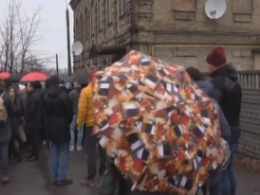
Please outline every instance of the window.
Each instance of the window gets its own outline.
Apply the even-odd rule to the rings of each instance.
[[[108,6],[107,4],[107,9],[108,17],[107,15],[108,19],[108,24],[112,23],[113,17],[113,9],[112,0],[107,0]]]
[[[94,22],[95,18],[95,12],[93,4],[91,7],[91,33],[94,34],[95,32],[95,20]]]
[[[120,0],[120,15],[123,15],[125,13],[126,9],[126,0]]]
[[[83,29],[84,31],[83,26],[83,17],[81,13],[80,15],[80,26],[79,31],[80,37],[79,38],[82,42],[83,38]]]
[[[104,1],[103,0],[99,0],[99,28],[102,29],[103,29],[104,25],[103,27],[104,21],[105,10]]]
[[[79,34],[78,29],[78,20],[76,17],[76,21],[74,27],[74,34],[76,39],[77,39],[79,35],[78,32]]]
[[[85,39],[88,40],[90,36],[90,27],[91,29],[90,22],[90,15],[87,7],[85,10],[85,30],[86,34]]]

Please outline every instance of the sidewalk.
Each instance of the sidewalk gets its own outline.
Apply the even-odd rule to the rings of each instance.
[[[48,170],[49,168],[46,159],[39,162],[34,162],[30,163],[25,161],[20,164],[16,165],[10,167],[11,171],[10,175],[11,177],[11,181],[8,185],[4,186],[0,183],[0,195],[26,195],[30,194],[45,195],[75,195],[73,194],[82,195],[93,195],[97,194],[97,190],[84,187],[80,187],[80,181],[86,174],[86,165],[84,155],[81,153],[73,152],[71,156],[70,171],[70,178],[74,179],[74,184],[66,187],[55,187],[51,185],[48,181],[50,177]],[[237,167],[238,191],[237,195],[260,195],[260,180],[259,173],[245,170],[241,167]],[[47,158],[44,155],[43,158]]]

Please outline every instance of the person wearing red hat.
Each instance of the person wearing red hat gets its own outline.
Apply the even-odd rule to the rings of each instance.
[[[99,173],[101,177],[105,171],[106,167],[105,162],[106,164],[106,153],[104,149],[102,149],[98,142],[98,138],[94,135],[92,135],[92,132],[95,121],[94,114],[94,102],[93,85],[95,74],[98,70],[91,70],[88,75],[89,80],[89,84],[81,91],[78,106],[77,124],[79,129],[81,129],[85,123],[86,128],[85,129],[85,142],[87,158],[88,173],[86,178],[82,180],[81,181],[81,185],[86,186],[92,187],[95,186],[96,166],[97,162],[96,161],[97,154],[96,153],[96,146],[98,145],[99,154],[100,158],[100,164]]]
[[[236,195],[236,181],[234,171],[234,154],[238,144],[240,137],[241,132],[240,123],[240,116],[242,95],[242,91],[239,82],[238,74],[233,66],[227,62],[225,51],[222,47],[216,47],[207,54],[206,60],[208,64],[208,68],[212,79],[211,82],[215,88],[213,98],[217,100],[230,126],[231,134],[230,145],[231,155],[229,164],[226,170],[222,171],[222,184],[221,188],[222,194],[229,195]]]

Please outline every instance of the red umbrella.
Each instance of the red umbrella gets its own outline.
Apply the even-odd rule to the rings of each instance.
[[[9,78],[11,74],[8,72],[1,72],[0,75],[0,79],[5,79]]]
[[[21,82],[25,82],[36,81],[43,81],[47,79],[48,77],[48,75],[44,73],[38,72],[30,72],[32,73],[28,73],[21,78]]]

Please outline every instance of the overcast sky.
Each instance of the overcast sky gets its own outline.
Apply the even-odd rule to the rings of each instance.
[[[66,17],[65,19],[66,1],[69,3],[69,0],[20,0],[23,4],[23,8],[27,10],[25,11],[29,14],[41,7],[41,12],[39,13],[41,17],[41,23],[39,27],[39,32],[43,37],[38,45],[35,49],[43,52],[49,55],[53,55],[55,60],[55,54],[58,53],[59,57],[59,62],[60,68],[66,68],[67,64],[67,48],[66,43],[67,45],[66,34]],[[6,16],[8,9],[8,0],[0,0],[0,26],[2,21]],[[71,23],[70,21],[71,33],[71,45],[73,42],[73,13],[70,8],[70,17]],[[49,66],[55,67],[55,61]]]

